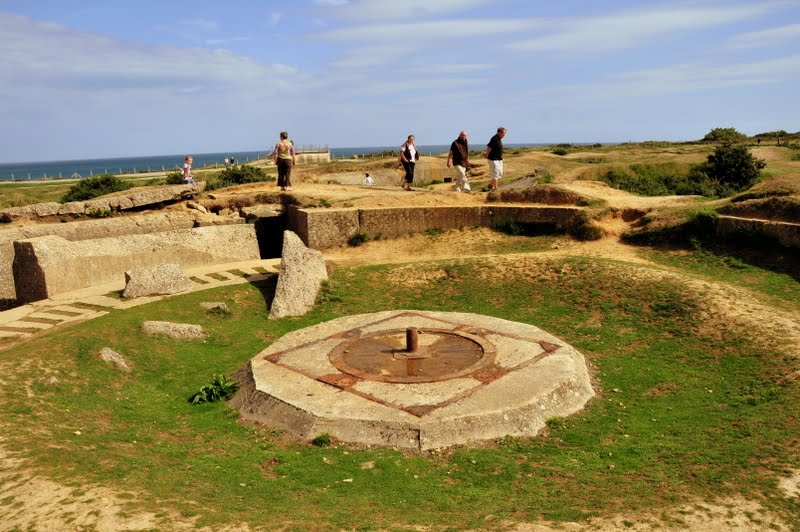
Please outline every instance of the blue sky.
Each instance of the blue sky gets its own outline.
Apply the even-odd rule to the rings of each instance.
[[[732,127],[749,134],[781,129],[800,130],[800,0],[575,1],[501,0],[301,0],[288,1],[208,0],[0,0],[0,162],[254,150],[273,144],[283,129],[299,144],[325,144],[336,147],[398,145],[412,132],[420,144],[447,144],[466,128],[473,145],[483,145],[500,125],[508,127],[508,143],[607,142],[699,139],[713,127]]]

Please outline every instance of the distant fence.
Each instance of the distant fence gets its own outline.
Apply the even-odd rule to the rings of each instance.
[[[110,166],[99,165],[89,168],[81,168],[76,170],[64,171],[17,172],[11,171],[0,176],[0,181],[54,180],[65,179],[79,179],[103,174],[120,175],[145,174],[146,173],[182,171],[182,164],[175,163],[171,164],[148,164],[132,166]],[[238,158],[224,158],[206,159],[195,157],[195,169],[210,169],[226,167],[231,164],[231,159],[234,159],[235,164],[244,164],[267,157],[267,154],[257,154],[249,156],[242,156]]]

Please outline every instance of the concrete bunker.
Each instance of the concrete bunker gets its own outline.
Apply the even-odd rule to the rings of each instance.
[[[594,394],[583,356],[563,341],[534,326],[486,316],[463,313],[399,310],[343,317],[285,335],[245,364],[236,375],[241,387],[231,402],[246,420],[282,429],[301,439],[311,439],[324,433],[348,443],[426,450],[497,439],[506,436],[536,436],[550,418],[567,416],[581,410]]]

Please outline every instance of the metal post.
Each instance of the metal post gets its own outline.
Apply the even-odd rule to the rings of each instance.
[[[411,353],[416,352],[418,348],[418,331],[416,327],[410,327],[406,329],[406,343],[407,351]]]

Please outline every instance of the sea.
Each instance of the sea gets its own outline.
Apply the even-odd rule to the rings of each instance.
[[[103,174],[120,175],[173,170],[182,168],[185,154],[112,158],[8,163],[0,163],[0,181],[17,181],[83,178]],[[237,165],[267,157],[269,154],[263,151],[238,151],[213,153],[193,154],[193,168],[198,169],[225,165],[225,159],[233,159]],[[300,151],[330,150],[332,159],[347,159],[391,152],[397,153],[398,146],[351,147],[331,148],[325,146],[305,149],[301,146]],[[437,155],[445,153],[449,150],[449,145],[418,145],[420,152],[426,155]],[[505,144],[506,148],[539,146],[547,144]]]

